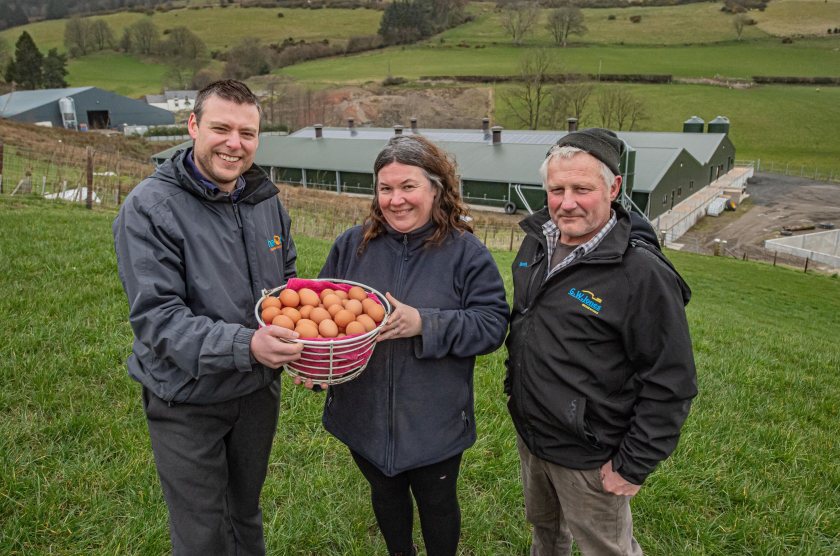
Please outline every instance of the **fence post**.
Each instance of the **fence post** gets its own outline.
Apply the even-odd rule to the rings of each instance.
[[[810,259],[810,254],[806,259],[803,273],[807,273],[809,263]]]
[[[3,157],[4,146],[2,141],[0,141],[0,194],[4,193],[3,192],[3,165],[4,155]]]
[[[773,264],[774,268],[776,265],[777,257],[777,253],[778,252],[774,251]]]
[[[509,251],[512,251],[513,249],[514,232],[514,228],[512,226],[510,229],[510,234]]]
[[[86,209],[92,209],[93,201],[93,151],[92,147],[86,147],[86,156],[87,160],[86,169],[87,194],[86,205]]]

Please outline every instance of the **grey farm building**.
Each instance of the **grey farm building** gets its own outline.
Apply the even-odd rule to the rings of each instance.
[[[80,130],[95,129],[121,129],[125,125],[166,125],[174,123],[174,115],[166,110],[148,105],[145,101],[133,99],[94,87],[77,87],[71,88],[24,91],[16,91],[0,96],[0,117],[21,122]]]
[[[484,126],[474,129],[418,129],[413,119],[411,127],[377,128],[357,127],[350,120],[347,127],[308,126],[289,135],[262,134],[255,162],[271,174],[273,181],[311,188],[347,193],[372,194],[374,185],[373,164],[375,157],[390,137],[396,134],[419,133],[434,141],[455,157],[461,176],[462,195],[469,204],[502,208],[509,213],[528,208],[537,209],[545,205],[545,196],[538,170],[548,149],[568,131],[521,131],[490,128],[485,118]],[[685,122],[683,132],[618,132],[630,149],[622,162],[622,172],[625,176],[626,191],[636,206],[652,220],[724,175],[734,167],[735,149],[728,136],[729,121],[720,117],[707,124],[697,117]],[[189,142],[154,155],[153,159],[159,164]]]

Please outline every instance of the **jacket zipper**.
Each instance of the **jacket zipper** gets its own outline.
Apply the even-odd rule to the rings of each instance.
[[[256,299],[254,295],[254,282],[251,261],[251,259],[248,253],[247,243],[240,213],[237,202],[231,202],[236,222],[239,229],[247,264],[246,264],[248,272],[252,300],[252,304],[256,304]]]
[[[394,383],[394,363],[393,359],[394,351],[393,343],[389,348],[388,367],[388,380],[389,396],[388,419],[389,432],[388,451],[386,458],[386,469],[392,470],[394,463],[394,456],[395,448],[394,419],[395,392]],[[403,234],[403,248],[397,278],[396,286],[393,293],[395,297],[401,298],[402,294],[403,278],[405,263],[408,259],[408,234]]]

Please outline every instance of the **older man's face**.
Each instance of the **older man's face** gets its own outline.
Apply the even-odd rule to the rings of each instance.
[[[549,162],[546,185],[548,205],[550,216],[560,231],[560,242],[569,245],[580,245],[593,238],[610,219],[610,203],[618,196],[622,177],[617,176],[609,187],[605,183],[598,160],[589,154],[579,153],[568,159],[556,157]]]

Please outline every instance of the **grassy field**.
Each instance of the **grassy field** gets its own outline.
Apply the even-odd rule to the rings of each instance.
[[[770,39],[746,42],[683,46],[679,47],[598,45],[552,49],[561,71],[594,74],[625,73],[666,74],[686,78],[713,78],[717,76],[748,79],[755,75],[788,76],[832,76],[840,74],[840,58],[836,51],[840,46],[840,37],[828,39],[808,39],[785,45]],[[276,72],[307,82],[352,83],[379,82],[387,76],[390,68],[391,75],[414,79],[425,76],[470,75],[518,75],[520,61],[529,49],[505,45],[492,45],[485,48],[462,48],[448,42],[443,44],[433,43],[374,51],[353,56],[310,61],[281,69]]]
[[[737,150],[736,155],[739,160],[787,161],[797,168],[804,165],[811,176],[815,167],[823,174],[840,175],[840,159],[837,155],[840,144],[837,139],[836,126],[840,119],[840,87],[763,86],[746,89],[731,89],[719,86],[674,84],[670,85],[636,85],[623,86],[645,102],[649,116],[636,130],[681,131],[683,121],[695,114],[708,121],[719,115],[726,115],[731,121],[730,133]],[[511,117],[503,98],[511,86],[500,86],[495,87],[496,112],[495,119],[504,127],[516,127],[516,120]],[[589,101],[588,113],[582,118],[581,126],[596,126],[600,124],[597,113],[597,88]]]
[[[376,33],[382,12],[374,10],[323,9],[319,10],[301,9],[217,7],[202,9],[179,9],[147,16],[139,13],[126,12],[94,17],[108,22],[118,41],[126,27],[141,19],[149,17],[161,32],[180,26],[186,26],[203,40],[211,50],[225,50],[246,37],[260,38],[264,44],[280,43],[288,37],[310,41],[326,39],[335,40],[344,40],[356,35],[370,35]],[[51,47],[65,51],[63,40],[65,20],[49,20],[1,31],[0,35],[13,44],[23,30],[27,30],[44,53]],[[282,12],[284,17],[278,17],[278,12]]]
[[[168,547],[166,516],[151,455],[137,385],[127,377],[123,363],[132,342],[125,299],[118,281],[109,231],[114,212],[92,211],[34,200],[0,197],[0,287],[5,294],[0,302],[0,554],[166,554]],[[840,549],[840,475],[837,424],[840,413],[840,353],[834,333],[840,305],[840,280],[758,264],[672,252],[668,253],[695,291],[688,313],[694,339],[700,390],[677,452],[649,480],[633,503],[637,537],[650,555],[787,555],[836,554]],[[283,409],[263,500],[269,554],[366,556],[384,553],[362,481],[344,448],[321,429],[319,417],[323,398],[284,381]],[[464,525],[462,555],[524,555],[528,544],[513,433],[501,392],[504,351],[480,359],[476,372],[478,443],[466,453],[460,487]],[[327,252],[328,243],[297,237],[301,276],[315,276]],[[508,283],[512,254],[495,254]]]

